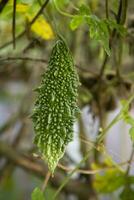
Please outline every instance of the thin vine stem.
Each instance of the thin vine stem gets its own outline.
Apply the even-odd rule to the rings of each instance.
[[[26,61],[39,62],[47,63],[47,60],[40,58],[26,57],[7,57],[3,58],[5,57],[1,58],[0,56],[0,61],[3,62],[5,62],[17,60],[24,61],[22,60]]]
[[[109,1],[107,0],[105,0],[105,6],[106,14],[106,18],[109,19]]]
[[[52,200],[55,200],[63,188],[68,182],[72,176],[78,169],[81,165],[82,164],[89,158],[89,154],[91,153],[91,149],[90,149],[83,158],[72,171],[63,181],[62,183],[54,195]]]
[[[133,160],[134,154],[134,142],[132,148],[132,149],[129,160],[128,159],[128,164],[124,178],[125,178],[125,184],[124,188],[127,189],[130,187],[130,183],[128,179],[129,179],[129,175],[131,167],[131,164]]]
[[[128,162],[128,166],[126,172],[126,176],[129,176],[129,174],[131,167],[131,163],[133,159],[134,155],[134,144],[133,142],[132,151]]]
[[[128,4],[128,0],[120,0],[118,11],[116,20],[117,24],[119,24],[124,25],[126,18]],[[103,75],[106,67],[107,61],[108,63],[109,58],[107,54],[105,54],[104,60],[100,70],[100,73],[99,77],[101,78]],[[111,50],[112,48],[113,39],[114,39],[116,35],[116,29],[115,29],[112,31],[111,38],[109,41],[109,44]],[[106,14],[107,19],[109,17],[108,6],[108,0],[105,0]]]
[[[111,122],[104,130],[103,129],[101,133],[98,137],[97,140],[97,144],[101,143],[103,140],[105,136],[111,127],[121,119],[122,119],[122,110],[124,110],[128,107],[133,100],[134,98],[134,94],[131,96],[130,97],[127,102],[123,108],[124,109],[121,109],[121,110]]]
[[[49,180],[51,176],[51,173],[48,171],[45,178],[41,188],[42,191],[44,192],[47,186]]]
[[[53,0],[55,7],[59,13],[67,17],[72,17],[70,18],[74,17],[74,15],[67,13],[61,10],[60,9],[57,4],[55,0]]]

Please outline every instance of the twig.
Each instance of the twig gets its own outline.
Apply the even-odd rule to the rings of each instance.
[[[75,16],[73,15],[68,13],[61,10],[58,6],[56,1],[54,0],[53,0],[54,2],[55,7],[60,14],[64,16],[72,18],[73,17]]]
[[[126,170],[126,172],[124,178],[125,178],[125,182],[124,191],[130,189],[130,185],[129,178],[130,177],[129,173],[131,168],[131,164],[134,156],[134,142],[133,144],[132,151],[130,157],[128,161],[128,166]]]
[[[133,143],[133,148],[131,153],[130,158],[128,162],[129,165],[128,166],[126,172],[126,176],[129,176],[129,174],[131,167],[131,163],[133,159],[134,155],[134,145]]]
[[[106,18],[109,19],[109,6],[108,2],[109,4],[108,0],[105,0],[105,6],[106,14]]]
[[[125,23],[127,14],[128,2],[128,0],[122,0],[122,11],[121,22],[119,23],[124,24]]]
[[[105,53],[104,61],[103,62],[101,68],[99,77],[101,78],[103,76],[104,72],[108,59],[108,55]]]
[[[128,4],[128,0],[120,0],[118,13],[117,18],[117,22],[118,24],[122,24],[123,25],[125,23],[127,11]]]
[[[41,190],[44,192],[49,180],[51,176],[51,173],[48,171],[46,175],[45,179],[42,186]]]
[[[0,57],[0,62],[5,62],[17,60],[27,61],[36,62],[48,63],[49,62],[45,59],[39,58],[25,57]],[[82,67],[78,65],[74,65],[79,69],[84,71],[85,72],[89,72],[87,73],[93,75],[91,76],[96,76],[97,78],[98,74],[94,72],[89,70],[90,69],[82,68]]]
[[[1,126],[0,127],[0,136],[2,134],[9,129],[12,125],[16,123],[17,119],[20,117],[20,113],[16,113],[18,114],[14,114],[10,117],[12,118],[10,118]]]
[[[77,168],[76,173],[85,174],[96,174],[106,169],[91,170],[78,169]],[[67,172],[70,172],[74,170],[73,168],[69,168],[59,163],[58,166],[60,168]]]
[[[126,161],[122,162],[115,165],[116,164],[114,164],[110,166],[105,166],[102,168],[97,169],[97,170],[79,169],[75,172],[77,173],[84,174],[92,174],[90,175],[101,173],[99,172],[103,172],[110,169],[114,169],[117,168],[117,165],[121,167],[122,166],[126,165],[130,167],[129,168],[131,167],[132,159],[130,164],[129,160]],[[67,172],[70,172],[74,170],[73,168],[70,168],[63,165],[59,163],[58,166],[58,167]],[[118,167],[119,170],[122,171],[124,171],[122,169]]]
[[[13,46],[14,50],[16,46],[16,41],[15,37],[16,29],[15,31],[16,27],[16,0],[13,0],[13,14],[12,27],[12,32],[13,42]]]
[[[5,164],[3,166],[0,170],[0,182],[8,178],[10,174],[10,177],[13,171],[14,171],[15,165],[15,164],[8,160],[6,160]],[[23,137],[25,133],[25,131],[26,125],[24,121],[23,121],[21,125],[20,129],[19,129],[16,137],[12,143],[11,146],[16,149],[19,145],[21,141],[21,140]]]
[[[55,193],[53,197],[53,200],[55,200],[56,199],[58,195],[65,186],[69,181],[72,176],[78,169],[81,165],[82,164],[89,158],[89,153],[90,155],[91,151],[90,149],[83,158],[72,171],[71,173],[70,171],[70,173],[63,181],[60,186]]]
[[[128,4],[128,0],[120,0],[118,12],[117,19],[117,23],[123,25],[124,25],[124,24],[126,20],[127,8]],[[117,50],[118,58],[116,65],[116,74],[119,80],[121,78],[120,71],[121,62],[122,58],[123,49],[121,37],[119,35],[118,42],[118,46]]]
[[[96,142],[98,143],[96,144],[100,144],[104,138],[110,128],[117,122],[121,119],[122,109],[111,122],[104,130],[103,129],[100,135],[99,135]],[[127,109],[127,106],[129,106],[131,102],[132,102],[134,98],[134,94],[131,96],[130,97],[127,102],[125,106],[123,107],[124,111],[126,107]]]
[[[9,0],[1,0],[0,5],[0,14],[2,12]]]
[[[47,5],[49,1],[50,0],[46,0],[44,4],[42,4],[42,6],[35,16],[31,21],[29,24],[32,25],[42,13],[45,8]]]
[[[116,18],[117,24],[122,24],[122,25],[124,24],[126,19],[127,5],[127,3],[128,5],[127,0],[120,0],[120,2],[117,15],[117,20]],[[105,54],[104,60],[102,65],[101,68],[99,77],[101,78],[103,75],[106,67],[107,61],[108,63],[108,58],[109,58],[107,54]],[[113,40],[116,35],[116,30],[115,28],[112,32],[111,37],[109,41],[110,50],[112,47]],[[107,12],[108,6],[108,0],[104,0],[106,1],[106,14],[108,18],[108,12],[107,14],[108,10]]]
[[[25,57],[7,57],[3,58],[0,58],[0,62],[3,61],[1,62],[6,62],[12,60],[10,61],[15,60],[25,60],[29,61],[40,62],[47,63],[47,60],[39,58]]]

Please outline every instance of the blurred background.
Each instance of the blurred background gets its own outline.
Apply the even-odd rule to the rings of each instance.
[[[133,157],[134,151],[133,147],[134,131],[133,132],[134,123],[133,119],[134,113],[133,101],[129,105],[128,100],[133,93],[134,69],[134,1],[130,0],[126,1],[122,0],[75,0],[71,1],[67,0],[52,1],[36,0],[18,0],[16,6],[16,13],[13,12],[13,0],[1,0],[0,3],[0,200],[26,200],[31,199],[31,193],[35,187],[41,187],[48,171],[46,163],[40,159],[40,153],[33,143],[34,133],[32,121],[30,117],[35,102],[36,92],[33,90],[39,85],[41,78],[41,74],[46,70],[53,45],[56,39],[56,31],[60,32],[65,38],[72,53],[74,60],[80,79],[79,96],[78,103],[81,110],[81,114],[74,125],[74,141],[69,144],[66,150],[65,156],[60,160],[60,164],[57,168],[54,177],[50,179],[44,192],[45,199],[49,200],[53,199],[54,194],[68,174],[75,166],[76,167],[90,148],[90,154],[88,160],[80,166],[83,171],[76,171],[57,197],[58,200],[130,200],[134,199],[134,164]],[[91,32],[97,30],[101,19],[114,20],[112,29],[108,28],[108,38],[106,38],[107,32],[101,42],[100,34],[91,38]],[[130,120],[118,119],[107,130],[100,144],[95,143],[98,137],[118,114],[127,102],[128,104],[127,116]],[[90,23],[80,23],[80,17],[72,17],[87,14],[89,10],[89,15],[96,16],[93,20],[99,24],[93,26],[93,31]],[[107,46],[106,41],[110,46],[110,50]],[[121,103],[124,98],[125,104]],[[118,28],[114,23],[119,24]]]

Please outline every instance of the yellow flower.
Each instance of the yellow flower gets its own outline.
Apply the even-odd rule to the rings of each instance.
[[[35,22],[35,23],[31,25],[31,30],[36,34],[46,40],[49,40],[54,38],[54,34],[52,28],[48,22],[47,22],[43,16],[39,16]],[[27,16],[30,21],[32,18],[31,16]]]
[[[31,27],[31,30],[41,37],[47,40],[52,39],[54,38],[54,34],[50,25],[46,21],[43,17],[40,16]]]

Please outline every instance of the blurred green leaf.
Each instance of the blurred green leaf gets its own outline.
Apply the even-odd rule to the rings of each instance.
[[[122,186],[124,185],[125,181],[124,177],[124,173],[120,171],[117,169],[109,169],[108,171],[101,175],[100,174],[96,174],[95,177],[94,186],[97,191],[103,193],[108,193],[112,192],[116,190]]]
[[[108,26],[111,31],[114,29],[116,29],[117,33],[121,36],[124,37],[125,36],[127,32],[126,28],[122,25],[118,24],[117,23],[115,20],[107,19],[104,20],[105,22]]]
[[[126,120],[124,121],[132,126],[134,126],[134,120],[130,115],[126,115],[124,120]]]
[[[53,199],[53,197],[56,191],[55,189],[48,185],[47,186],[44,193],[45,193],[45,199],[49,199],[47,200],[51,199],[49,200]]]
[[[120,196],[120,199],[123,200],[133,200],[134,198],[134,189],[133,191],[130,187],[126,187],[122,192]]]
[[[39,189],[41,188],[36,187],[33,191],[31,195],[32,199],[33,200],[45,200],[43,192]]]
[[[109,40],[109,31],[107,25],[104,20],[100,20],[97,16],[93,15],[89,15],[91,16],[87,16],[86,19],[87,23],[89,26],[89,33],[91,38],[96,40],[101,43],[101,44],[108,55],[110,55]]]
[[[123,108],[122,107],[121,117],[125,122],[131,126],[130,130],[129,128],[129,133],[132,140],[133,142],[134,140],[134,119],[129,113],[129,105],[127,105],[127,101],[125,100],[124,99],[121,103]]]
[[[65,8],[63,7],[69,3],[69,0],[54,0],[56,4],[58,7],[58,8],[62,9],[63,8]]]
[[[78,28],[78,26],[80,26],[82,24],[83,20],[83,16],[79,15],[75,15],[71,21],[70,24],[71,29],[74,30]]]
[[[83,4],[79,7],[79,14],[82,15],[87,15],[91,14],[91,10],[90,9],[87,5]]]
[[[132,127],[129,129],[129,133],[130,135],[132,140],[134,141],[134,127]]]

